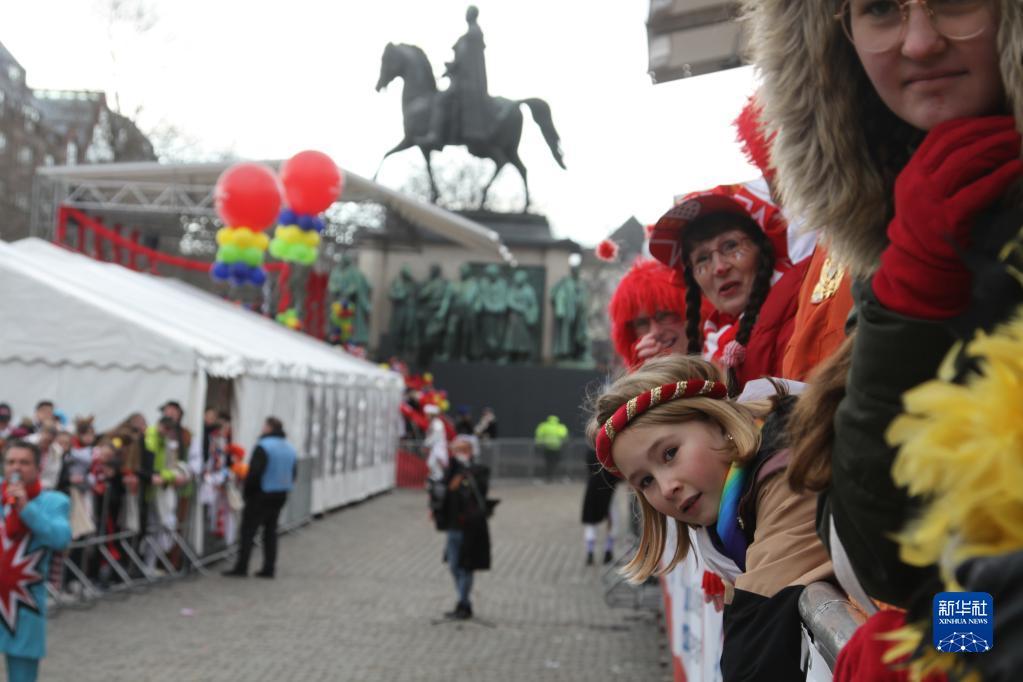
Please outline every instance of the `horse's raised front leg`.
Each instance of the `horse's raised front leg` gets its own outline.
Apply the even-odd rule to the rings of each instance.
[[[413,146],[411,139],[407,136],[393,148],[384,154],[372,178],[373,181],[376,181],[379,172],[382,167],[384,160],[393,154],[407,149]]]

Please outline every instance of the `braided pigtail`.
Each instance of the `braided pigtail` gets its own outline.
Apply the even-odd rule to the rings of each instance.
[[[762,233],[758,233],[754,239],[760,250],[757,267],[749,300],[741,318],[735,338],[725,349],[723,359],[728,369],[726,373],[726,383],[730,397],[737,396],[741,388],[738,376],[737,369],[745,360],[746,349],[761,308],[771,288],[775,261],[773,248],[769,239]]]
[[[760,250],[758,262],[750,297],[741,319],[735,339],[742,347],[747,345],[761,308],[771,288],[774,271],[775,259],[773,247],[769,239],[762,233],[757,233],[756,243]]]
[[[684,267],[683,275],[686,287],[686,331],[688,343],[688,354],[693,355],[701,355],[703,343],[702,332],[700,327],[702,299],[701,291],[687,262]]]

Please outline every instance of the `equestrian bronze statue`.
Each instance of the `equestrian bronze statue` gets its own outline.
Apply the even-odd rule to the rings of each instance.
[[[530,202],[526,168],[517,154],[523,123],[520,105],[527,105],[557,163],[564,168],[559,136],[554,126],[549,106],[545,101],[535,98],[516,100],[490,96],[488,92],[484,52],[485,46],[476,8],[471,6],[467,13],[468,30],[454,45],[454,59],[446,64],[444,75],[451,81],[448,90],[439,90],[429,60],[421,49],[413,45],[388,43],[384,51],[376,90],[380,91],[398,77],[404,80],[402,99],[405,138],[385,154],[381,162],[392,154],[418,146],[426,161],[432,201],[436,202],[439,196],[431,165],[431,153],[450,145],[463,146],[476,157],[492,160],[495,164],[494,173],[483,189],[480,208],[484,207],[489,189],[500,172],[509,162],[517,169],[524,183],[526,200],[524,211],[529,209]]]

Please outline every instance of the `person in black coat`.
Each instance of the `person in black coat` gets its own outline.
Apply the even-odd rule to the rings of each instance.
[[[487,519],[492,505],[486,499],[488,488],[488,472],[486,467],[472,464],[472,445],[464,441],[455,441],[452,445],[452,457],[445,476],[446,493],[437,528],[446,531],[447,537],[444,559],[448,564],[454,579],[458,600],[453,611],[445,613],[445,617],[461,620],[471,618],[473,614],[470,598],[474,571],[490,569],[491,553],[489,530]]]

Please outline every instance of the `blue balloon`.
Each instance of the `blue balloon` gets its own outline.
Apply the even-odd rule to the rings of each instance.
[[[239,287],[243,286],[247,283],[247,279],[239,277],[232,275],[231,278],[231,282],[233,286]]]
[[[306,214],[298,215],[297,224],[302,230],[307,231],[314,229],[314,216]]]
[[[294,211],[288,208],[284,208],[280,213],[278,220],[278,224],[283,225],[290,225],[295,224],[297,217]]]
[[[249,274],[249,282],[255,286],[262,286],[266,282],[267,276],[265,271],[261,268],[253,268]]]
[[[238,263],[230,264],[231,272],[231,276],[242,281],[247,281],[249,276],[250,266],[244,263],[240,262]]]
[[[219,261],[214,263],[210,270],[210,274],[213,279],[217,281],[226,281],[231,276],[231,265]]]
[[[325,228],[325,223],[322,219],[318,218],[314,218],[314,228],[317,233],[321,233]]]

